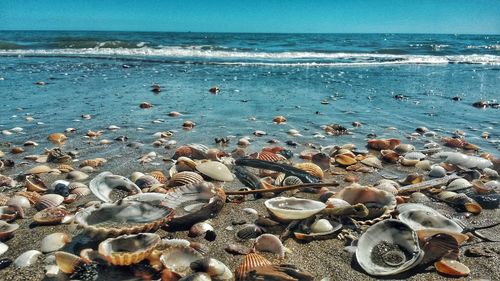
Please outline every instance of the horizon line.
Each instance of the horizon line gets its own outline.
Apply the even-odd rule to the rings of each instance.
[[[73,29],[48,29],[44,30],[28,29],[0,29],[0,32],[10,32],[8,31],[17,32],[125,32],[148,33],[197,33],[220,34],[326,34],[324,35],[331,34],[400,34],[411,35],[409,34],[418,35],[489,35],[496,36],[500,35],[500,33],[495,34],[493,33],[437,33],[429,32],[431,33],[415,32],[416,33],[408,32],[275,32],[271,31],[267,32],[259,31],[254,32],[230,31],[149,31],[139,30],[141,31],[133,30],[95,30]]]

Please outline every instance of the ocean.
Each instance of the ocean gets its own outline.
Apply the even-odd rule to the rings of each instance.
[[[479,109],[471,105],[480,99],[497,105],[500,98],[500,35],[364,34],[257,34],[191,33],[29,31],[1,31],[0,36],[0,131],[21,127],[21,132],[0,135],[1,142],[20,146],[27,140],[34,140],[42,144],[32,152],[43,152],[43,148],[52,146],[45,139],[50,132],[61,132],[70,127],[77,129],[78,135],[69,138],[85,141],[84,134],[88,130],[104,130],[103,138],[112,139],[124,134],[131,141],[139,141],[151,148],[155,133],[169,130],[174,133],[172,138],[180,143],[199,142],[214,146],[214,138],[229,137],[231,150],[240,137],[249,136],[255,144],[249,148],[257,151],[271,139],[279,140],[282,146],[289,140],[299,144],[320,146],[349,143],[363,147],[369,137],[408,139],[417,127],[426,127],[440,136],[465,135],[466,140],[479,146],[486,152],[498,154],[500,147],[500,110],[494,107]],[[322,126],[333,123],[346,127],[352,134],[338,136],[326,136]],[[287,117],[287,124],[276,125],[272,121],[277,114]],[[193,130],[182,130],[184,120],[191,120],[197,124]],[[107,151],[119,152],[123,144],[115,141]],[[162,90],[158,95],[150,91],[153,84],[160,84]],[[151,109],[138,108],[141,101],[153,104]],[[215,85],[221,89],[217,96],[207,90]],[[256,130],[263,130],[268,134],[259,138],[252,134]],[[184,114],[178,118],[168,117],[170,110]],[[291,129],[297,129],[302,136],[290,136],[287,132]],[[109,125],[120,126],[119,131],[106,131]],[[439,141],[438,136],[416,142]],[[91,120],[81,119],[82,114],[91,114]],[[361,122],[362,126],[353,128],[352,122]],[[490,138],[480,137],[486,132]],[[42,80],[46,85],[35,85]],[[26,121],[28,115],[34,121]]]

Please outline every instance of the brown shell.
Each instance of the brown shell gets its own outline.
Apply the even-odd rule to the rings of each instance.
[[[286,160],[286,158],[280,154],[278,154],[271,152],[267,151],[263,151],[261,152],[253,155],[254,157],[255,158],[261,160],[273,162],[277,162]]]
[[[28,191],[40,192],[44,192],[47,191],[47,187],[43,181],[36,175],[30,175],[25,178],[25,185]]]
[[[24,152],[25,150],[21,147],[14,147],[11,149],[11,153],[15,154],[19,154]]]
[[[401,140],[395,139],[370,139],[372,140],[368,140],[368,147],[375,150],[382,150],[393,149],[402,142],[399,141]]]
[[[161,184],[165,184],[167,182],[167,178],[162,171],[158,170],[157,171],[153,171],[148,174],[158,180]]]
[[[186,157],[191,158],[192,154],[193,154],[193,150],[191,147],[187,146],[181,146],[177,148],[172,158],[174,159],[178,159],[180,157]]]
[[[57,169],[61,172],[64,173],[68,173],[74,170],[75,169],[71,166],[66,164],[62,164],[58,166],[57,165]]]
[[[48,194],[41,196],[37,203],[35,204],[35,208],[40,211],[41,210],[48,208],[55,207],[59,206],[64,201],[64,197],[60,195],[56,194]]]
[[[258,254],[254,253],[250,253],[246,255],[245,255],[242,261],[235,271],[236,279],[237,281],[241,281],[245,280],[246,274],[251,270],[256,267],[260,266],[271,265],[271,262],[262,256]]]
[[[172,176],[169,183],[170,186],[180,186],[188,184],[202,182],[203,178],[200,174],[193,172],[187,171],[183,171],[185,172],[179,172]]]
[[[9,201],[10,197],[9,197],[4,194],[0,194],[0,206],[5,206],[8,201]]]
[[[74,272],[76,268],[77,267],[83,264],[84,262],[81,258],[77,256],[67,252],[58,251],[54,253],[56,263],[59,268],[63,273],[70,274]]]
[[[182,127],[186,129],[191,129],[195,126],[197,125],[192,121],[188,120],[187,120],[183,122]]]
[[[19,227],[19,225],[15,223],[11,224],[8,223],[4,221],[0,220],[0,239],[5,239],[3,238],[11,237],[14,233]]]
[[[313,176],[317,177],[318,178],[323,178],[324,176],[323,170],[317,165],[313,163],[307,162],[303,162],[305,163],[299,163],[295,165],[295,167],[305,171]]]
[[[456,148],[463,148],[466,144],[465,140],[457,138],[451,138],[445,137],[441,140],[444,142],[444,145],[449,147]]]
[[[67,136],[61,133],[53,133],[48,136],[47,139],[53,143],[58,144],[60,144],[66,141],[67,140]]]
[[[100,159],[90,159],[82,161],[79,167],[89,166],[93,168],[96,168],[102,166],[104,163],[105,162]]]
[[[72,194],[74,194],[78,196],[79,197],[81,197],[89,195],[92,193],[90,189],[86,187],[80,187],[73,189],[69,192]]]
[[[160,235],[149,233],[141,233],[134,235],[125,235],[114,238],[108,238],[99,244],[98,251],[101,256],[113,265],[125,266],[138,263],[147,258],[160,242]],[[128,239],[136,239],[133,241],[128,241],[127,246],[114,248],[113,246],[106,247],[109,244],[122,242]]]
[[[277,124],[281,124],[286,122],[288,120],[283,116],[277,116],[273,118],[273,122]]]
[[[341,165],[345,166],[349,166],[357,163],[357,160],[354,158],[350,156],[352,155],[346,154],[335,155],[335,162]]]
[[[39,201],[39,200],[41,196],[39,193],[32,191],[22,191],[20,192],[16,192],[16,195],[22,196],[27,198],[30,202],[32,205]]]
[[[52,171],[52,170],[49,166],[43,165],[40,165],[36,166],[27,171],[26,174],[35,174],[48,173]]]
[[[455,260],[443,259],[434,263],[434,265],[437,271],[442,274],[450,276],[460,277],[462,276],[466,276],[470,274],[470,269],[465,265]]]
[[[58,207],[51,207],[53,208],[48,208],[38,212],[33,216],[33,220],[39,224],[42,225],[46,225],[57,224],[61,222],[64,218],[66,216],[69,214],[66,210]]]
[[[385,162],[392,163],[397,163],[397,162],[399,158],[399,154],[392,150],[381,150],[382,158]]]
[[[138,106],[142,109],[148,109],[154,106],[150,103],[146,102],[143,102]]]

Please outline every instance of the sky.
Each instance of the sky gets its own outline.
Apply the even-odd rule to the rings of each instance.
[[[463,34],[500,34],[500,0],[318,0],[254,0],[250,1],[236,0],[153,0],[149,1],[129,0],[0,0],[0,30],[93,30],[138,31],[248,32],[313,33],[440,33]]]

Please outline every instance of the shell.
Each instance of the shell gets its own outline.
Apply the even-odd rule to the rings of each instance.
[[[368,157],[360,161],[362,163],[370,167],[379,168],[377,169],[382,169],[382,163],[378,158],[374,157]]]
[[[117,236],[125,234],[134,234],[142,232],[147,232],[154,231],[169,222],[173,216],[173,209],[166,207],[152,204],[145,202],[140,202],[128,200],[126,201],[119,201],[115,203],[104,203],[91,206],[80,211],[75,216],[75,220],[84,230],[84,232],[91,236],[103,237],[110,236]]]
[[[251,270],[256,267],[269,265],[273,264],[271,262],[262,256],[256,253],[250,253],[246,255],[245,255],[238,267],[237,267],[235,271],[236,279],[237,281],[241,281],[245,280],[246,274]]]
[[[167,182],[167,178],[163,172],[158,170],[157,171],[153,171],[148,174],[153,177],[157,180],[158,180],[160,184],[165,184]]]
[[[169,182],[170,187],[171,186],[180,186],[188,184],[198,183],[203,181],[203,177],[197,173],[188,171],[182,171],[184,172],[175,173],[177,174],[173,175]]]
[[[429,228],[434,229],[438,229],[455,232],[460,232],[464,230],[456,223],[442,215],[437,211],[431,208],[421,204],[408,203],[406,204],[400,204],[397,208],[400,213],[398,217],[401,221],[405,223],[414,230],[420,230]]]
[[[58,251],[54,253],[56,263],[59,268],[63,273],[70,274],[74,272],[77,267],[82,265],[84,262],[81,258],[77,256],[67,252]]]
[[[47,187],[43,181],[36,175],[30,175],[26,177],[25,181],[25,185],[28,191],[43,192],[47,191]]]
[[[284,178],[281,184],[283,186],[285,186],[298,185],[303,183],[301,179],[295,176],[289,176],[285,178]]]
[[[266,161],[274,162],[278,162],[286,160],[286,158],[280,154],[277,154],[273,152],[267,151],[262,151],[258,153],[254,155],[255,154],[250,155],[250,157],[254,156],[253,158]]]
[[[0,256],[1,256],[8,251],[9,248],[8,245],[4,244],[5,243],[0,242]]]
[[[144,174],[140,172],[134,172],[130,175],[129,179],[133,182],[134,182],[141,177],[145,175],[146,174]]]
[[[144,175],[136,180],[134,183],[139,189],[150,188],[153,186],[161,184],[160,183],[156,178],[150,175]],[[123,184],[125,184],[124,182]]]
[[[198,272],[204,272],[208,274],[213,280],[224,281],[229,281],[234,280],[234,276],[232,272],[225,264],[218,260],[213,258],[205,258],[196,261],[190,264],[191,270]]]
[[[36,166],[27,171],[25,174],[37,174],[48,173],[52,171],[52,170],[49,166],[43,165],[40,165]]]
[[[106,161],[103,159],[89,159],[81,162],[79,166],[80,168],[82,167],[89,166],[95,169],[103,165]]]
[[[441,166],[437,165],[433,165],[428,175],[431,177],[435,177],[438,178],[446,176],[447,171]]]
[[[368,140],[368,147],[372,149],[378,150],[389,149],[393,149],[400,144],[400,140],[396,139],[370,139],[372,140]]]
[[[220,189],[215,187],[212,183],[204,182],[190,184],[173,188],[169,190],[166,194],[138,194],[127,197],[126,200],[132,200],[155,203],[175,209],[175,216],[169,224],[170,227],[186,228],[197,222],[204,221],[214,216],[220,211],[224,204],[226,198],[224,192]]]
[[[191,270],[190,267],[191,263],[202,258],[202,255],[196,251],[188,247],[171,247],[164,251],[160,258],[161,263],[167,268],[177,273],[182,276],[186,276]]]
[[[399,158],[399,154],[392,150],[381,150],[382,159],[386,162],[391,163],[395,163],[397,162]]]
[[[321,179],[322,177],[323,179],[324,175],[322,168],[317,165],[313,163],[307,162],[303,162],[305,163],[301,163],[294,165],[295,167],[307,172],[308,173],[313,176]]]
[[[450,276],[461,277],[466,276],[470,274],[470,270],[468,267],[461,263],[455,260],[446,259],[442,259],[442,260],[435,262],[434,265],[437,271],[442,274]]]
[[[42,225],[57,224],[61,222],[69,213],[64,209],[56,207],[51,207],[53,208],[49,208],[43,209],[44,210],[38,212],[33,216],[33,220],[39,224]]]
[[[277,124],[282,124],[286,122],[288,120],[285,117],[280,115],[281,116],[276,116],[273,118],[273,122]]]
[[[68,139],[67,136],[61,133],[52,133],[46,138],[50,141],[55,144],[59,144],[63,143]]]
[[[420,152],[411,152],[406,154],[405,154],[404,158],[410,160],[422,160],[426,158],[427,156],[424,154]]]
[[[261,234],[255,241],[254,246],[254,250],[258,252],[270,252],[278,255],[279,258],[284,258],[285,256],[285,249],[280,239],[276,236],[272,234]]]
[[[402,222],[391,219],[379,222],[369,228],[366,232],[362,234],[358,241],[358,246],[356,252],[356,258],[359,264],[368,274],[378,276],[384,276],[397,274],[406,271],[419,264],[423,257],[423,251],[420,249],[417,235],[409,226]]]
[[[47,253],[56,251],[60,249],[70,242],[71,242],[71,238],[68,234],[64,233],[56,233],[58,232],[47,235],[43,238],[41,242],[41,250],[43,253]]]
[[[368,223],[373,223],[379,220],[387,218],[396,206],[396,199],[394,195],[388,192],[372,187],[357,187],[347,186],[335,195],[335,198],[343,199],[352,205],[360,203],[364,204],[369,209],[369,214],[360,221],[361,224]]]
[[[452,191],[456,191],[466,189],[472,187],[472,185],[468,180],[461,178],[459,178],[452,181],[447,185],[446,190]]]
[[[17,206],[21,208],[30,208],[31,206],[30,202],[27,197],[16,195],[12,197],[7,201],[6,205],[15,206]]]
[[[213,161],[207,161],[201,163],[196,166],[196,170],[203,174],[204,175],[211,178],[215,180],[229,182],[234,180],[234,178],[232,174],[227,167],[223,164],[219,162]]]
[[[159,235],[150,233],[142,233],[134,235],[123,235],[116,238],[108,238],[99,244],[98,251],[101,256],[113,265],[125,266],[138,263],[148,257],[161,240]]]
[[[47,208],[60,206],[59,205],[64,202],[64,197],[60,195],[56,194],[47,194],[40,197],[39,201],[35,204],[35,208],[40,211]]]
[[[395,152],[400,155],[403,155],[407,153],[411,152],[415,150],[415,147],[413,145],[409,144],[399,144],[394,148],[394,152]]]
[[[70,190],[72,191],[69,192],[72,194],[78,195],[76,196],[81,197],[89,195],[92,193],[90,189],[86,187],[81,187]]]
[[[39,251],[35,250],[30,250],[23,253],[15,259],[14,264],[16,267],[21,268],[27,267],[33,265],[37,260],[40,255],[42,255],[43,254]]]
[[[326,205],[323,203],[318,201],[306,199],[302,199],[291,197],[274,197],[276,198],[269,199],[264,202],[265,205],[270,214],[279,220],[285,221],[303,219],[310,217],[326,208]]]
[[[79,171],[72,171],[68,173],[67,178],[67,179],[72,180],[78,181],[82,181],[88,178],[89,177],[86,173]]]
[[[8,238],[9,237],[13,236],[15,231],[19,228],[19,225],[15,223],[11,224],[8,223],[2,220],[0,220],[0,239]]]
[[[191,227],[188,234],[189,237],[198,237],[198,236],[206,234],[205,239],[211,241],[215,240],[216,235],[213,226],[206,222],[200,222],[191,226]]]
[[[103,172],[90,181],[89,186],[90,189],[95,196],[102,201],[106,202],[110,202],[114,201],[110,197],[111,193],[115,188],[120,187],[125,187],[128,191],[136,193],[140,193],[142,192],[138,186],[126,178],[118,175],[114,175],[110,172]]]
[[[335,162],[341,165],[345,166],[349,166],[357,163],[357,161],[355,158],[348,154],[340,154],[335,156]]]
[[[64,173],[68,173],[75,170],[74,169],[72,166],[65,164],[60,164],[62,165],[58,165],[57,168],[60,172]]]
[[[254,224],[245,224],[236,234],[236,236],[240,239],[245,240],[249,239],[256,238],[264,232],[263,228],[260,227]]]
[[[465,234],[459,232],[455,232],[442,229],[425,228],[425,229],[418,230],[416,231],[420,241],[425,241],[431,237],[437,234],[445,234],[449,235],[455,239],[457,241],[458,245],[460,245],[466,242],[469,238],[469,236]]]

